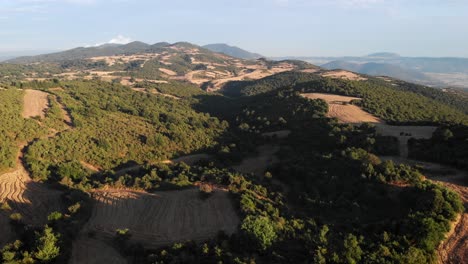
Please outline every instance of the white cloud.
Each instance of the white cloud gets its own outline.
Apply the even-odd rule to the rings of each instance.
[[[123,36],[123,35],[120,34],[106,42],[97,43],[93,45],[85,45],[85,47],[95,47],[107,44],[127,44],[131,42],[132,40],[131,38]]]
[[[124,35],[118,35],[118,36],[112,39],[107,43],[110,44],[127,44],[131,42],[132,40],[131,38],[123,36]]]

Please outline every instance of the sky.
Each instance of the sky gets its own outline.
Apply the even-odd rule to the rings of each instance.
[[[30,51],[51,51],[107,43],[124,43],[137,40],[148,43],[188,41],[195,44],[226,43],[268,56],[359,56],[377,52],[394,52],[405,56],[452,57],[468,57],[468,0],[200,0],[196,1],[180,0],[0,0],[0,54]]]

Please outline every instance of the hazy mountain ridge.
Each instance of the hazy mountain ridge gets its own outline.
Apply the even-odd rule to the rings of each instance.
[[[222,53],[230,56],[242,59],[257,59],[263,57],[262,55],[255,53],[250,52],[235,46],[231,46],[226,44],[220,43],[216,44],[209,44],[202,47],[205,48],[214,52]]]
[[[290,57],[272,58],[275,59],[288,59],[292,58],[306,61],[318,65],[324,65],[324,67],[330,67],[330,63],[336,64],[337,61],[353,64],[368,64],[365,70],[361,68],[356,71],[356,66],[352,66],[355,71],[365,74],[380,75],[390,76],[397,78],[401,78],[408,81],[420,83],[431,86],[468,87],[468,58],[444,57],[405,57],[395,53],[385,52],[379,52],[363,56],[326,57]],[[342,67],[346,69],[352,69],[350,64],[350,68]],[[427,76],[424,79],[423,75]]]
[[[407,81],[416,81],[420,83],[437,83],[436,80],[426,75],[422,72],[416,70],[403,68],[397,65],[385,63],[377,63],[373,62],[360,64],[343,61],[335,61],[322,65],[321,67],[332,70],[337,69],[341,69],[374,76],[386,76]]]

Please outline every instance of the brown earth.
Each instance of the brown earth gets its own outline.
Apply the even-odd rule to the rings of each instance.
[[[398,138],[399,142],[400,156],[406,158],[408,157],[408,142],[410,138],[423,139],[428,139],[432,137],[432,135],[437,128],[433,126],[393,126],[382,123],[376,125],[377,133],[378,133],[384,136],[392,136]]]
[[[279,161],[275,155],[279,150],[279,146],[273,145],[265,145],[257,148],[258,155],[250,157],[245,158],[240,164],[232,167],[233,169],[243,173],[252,173],[258,176],[262,176],[269,167]]]
[[[128,263],[117,250],[113,246],[108,243],[90,237],[86,234],[81,234],[73,243],[72,251],[72,255],[70,259],[70,264],[97,264],[106,263],[119,264],[123,264]]]
[[[311,99],[322,99],[328,103],[329,107],[328,117],[336,118],[342,123],[360,124],[361,123],[382,123],[382,120],[376,117],[371,114],[364,111],[359,107],[354,105],[348,104],[354,100],[361,100],[361,98],[346,96],[336,95],[332,94],[314,93],[304,93],[306,94],[301,94],[303,97]]]
[[[228,193],[217,190],[208,199],[201,199],[200,192],[197,188],[187,190],[149,193],[123,190],[97,190],[92,193],[94,204],[92,216],[81,232],[80,239],[75,243],[73,256],[76,256],[73,263],[78,263],[76,257],[84,260],[89,253],[84,255],[80,252],[94,252],[93,245],[86,237],[91,232],[96,234],[95,238],[104,243],[111,243],[115,235],[116,229],[123,229],[128,228],[131,235],[130,241],[142,243],[147,248],[155,248],[165,245],[189,240],[202,241],[215,237],[220,230],[230,234],[235,232],[240,222]],[[111,256],[116,254],[112,252]]]
[[[366,78],[365,78],[355,73],[347,71],[341,70],[334,70],[332,71],[327,71],[321,74],[321,76],[326,77],[338,79],[353,80],[360,81],[364,81],[368,79]]]
[[[42,118],[46,117],[45,116],[45,111],[48,107],[48,94],[44,92],[36,90],[28,90],[30,89],[26,90],[25,89],[24,104],[22,116],[25,118],[29,118],[38,116]]]

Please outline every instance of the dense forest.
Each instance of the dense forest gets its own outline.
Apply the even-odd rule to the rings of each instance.
[[[264,93],[272,91],[291,88],[300,93],[308,93],[317,92],[338,94],[363,98],[363,100],[355,103],[361,106],[367,111],[379,117],[392,124],[421,124],[426,125],[444,123],[461,124],[468,124],[468,119],[466,115],[466,104],[456,96],[441,92],[437,92],[430,88],[425,89],[418,86],[409,86],[406,82],[395,86],[382,80],[372,79],[365,81],[354,81],[321,77],[319,75],[303,73],[290,72],[279,74],[255,81],[249,81],[232,83],[224,88],[224,93],[229,96],[250,96]],[[425,90],[424,94],[418,91]]]

